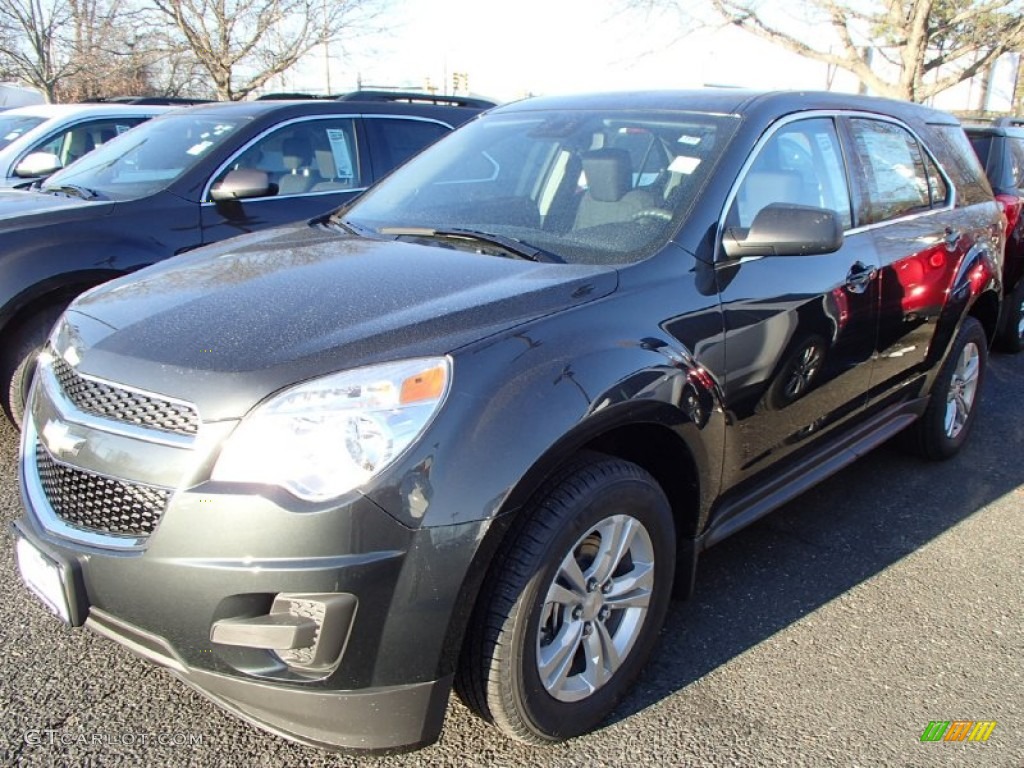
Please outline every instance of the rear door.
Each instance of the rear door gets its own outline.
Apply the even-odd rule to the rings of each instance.
[[[858,223],[871,234],[880,260],[880,307],[877,358],[872,389],[883,398],[887,392],[901,400],[903,388],[924,372],[926,356],[958,264],[970,246],[970,235],[961,221],[961,213],[954,209],[954,187],[916,135],[898,121],[872,117],[851,117],[847,122],[850,152],[854,158],[856,199]]]
[[[368,184],[372,174],[364,147],[365,142],[358,116],[332,116],[293,119],[266,130],[229,158],[211,177],[204,191],[201,216],[204,243],[216,242],[235,235],[308,219],[330,212],[357,196]],[[241,200],[213,202],[209,190],[235,169],[252,169],[266,172],[273,186],[271,195]]]
[[[363,119],[369,148],[369,153],[374,181],[378,180],[413,156],[451,131],[449,126],[434,120],[409,116],[373,115],[364,115]]]
[[[847,234],[838,252],[811,256],[783,255],[720,262],[717,274],[726,327],[725,351],[726,393],[741,445],[732,459],[740,463],[731,482],[741,481],[826,434],[858,412],[867,401],[877,326],[878,266],[871,233],[854,230],[848,174],[835,119],[829,114],[785,121],[761,144],[742,176],[725,219],[726,227],[748,228],[760,209],[777,202],[835,210]]]

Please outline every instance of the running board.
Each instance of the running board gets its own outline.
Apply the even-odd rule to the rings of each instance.
[[[767,484],[723,506],[709,529],[703,534],[700,549],[707,549],[798,496],[868,453],[915,421],[927,406],[927,397],[902,403],[885,410],[811,459],[812,464],[796,466]]]

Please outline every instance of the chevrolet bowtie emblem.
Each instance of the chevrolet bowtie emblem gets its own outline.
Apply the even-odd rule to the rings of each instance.
[[[70,434],[70,428],[67,424],[49,419],[42,431],[43,442],[53,457],[70,456],[76,456],[85,441],[85,437],[80,437]]]

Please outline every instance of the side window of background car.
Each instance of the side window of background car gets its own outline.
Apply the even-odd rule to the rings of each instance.
[[[893,123],[877,120],[855,118],[850,121],[854,151],[857,157],[866,198],[860,224],[866,225],[885,221],[945,204],[948,194],[945,182],[934,163],[924,152],[915,138],[904,128]]]
[[[1013,183],[1018,190],[1024,191],[1024,139],[1018,138],[1008,138],[1010,163]]]
[[[375,177],[381,177],[449,132],[447,127],[434,122],[401,118],[367,117],[364,121],[368,139]]]
[[[79,123],[48,137],[40,143],[31,148],[28,152],[43,152],[56,155],[65,167],[104,143],[148,119],[144,117],[126,117],[124,118],[107,118]]]
[[[851,227],[850,194],[838,138],[833,121],[828,118],[813,118],[789,123],[778,129],[761,148],[742,181],[727,219],[735,226],[748,228],[759,211],[771,203],[794,204],[829,209],[836,212],[844,228]]]
[[[220,182],[231,170],[242,169],[260,170],[267,173],[270,181],[278,186],[277,197],[358,188],[364,185],[358,159],[354,118],[334,118],[300,121],[286,124],[266,134],[235,157],[214,179],[214,184]]]

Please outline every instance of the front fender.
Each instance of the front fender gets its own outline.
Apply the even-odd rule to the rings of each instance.
[[[411,527],[452,525],[495,517],[519,507],[548,475],[571,454],[609,431],[630,425],[651,425],[669,432],[689,454],[704,500],[718,495],[725,417],[718,386],[684,345],[661,329],[650,293],[638,291],[631,296],[616,295],[523,326],[455,352],[452,389],[439,420],[405,458],[387,473],[369,497]]]

